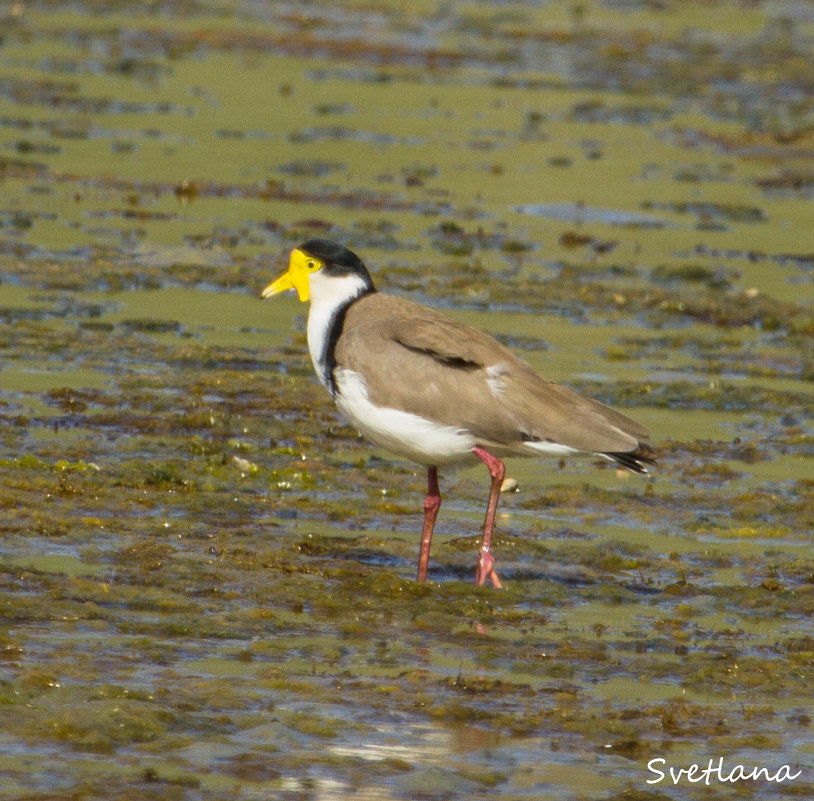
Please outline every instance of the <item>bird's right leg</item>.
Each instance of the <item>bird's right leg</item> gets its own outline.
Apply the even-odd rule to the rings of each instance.
[[[475,580],[478,585],[483,585],[488,577],[495,588],[501,589],[502,585],[494,567],[495,560],[491,548],[491,542],[494,531],[496,514],[501,488],[505,475],[505,466],[503,462],[480,446],[476,446],[472,451],[488,468],[491,478],[490,494],[484,523],[483,536]]]

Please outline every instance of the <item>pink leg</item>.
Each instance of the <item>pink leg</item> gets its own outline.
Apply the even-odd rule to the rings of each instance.
[[[495,588],[503,588],[497,574],[494,569],[495,560],[491,550],[491,540],[494,529],[495,519],[501,487],[505,474],[505,464],[480,446],[476,446],[472,452],[487,465],[491,478],[491,486],[484,524],[483,534],[475,580],[478,585],[483,585],[488,576]]]
[[[426,582],[431,542],[435,522],[441,503],[440,489],[438,482],[437,468],[433,465],[427,468],[428,486],[427,495],[424,502],[424,510],[425,514],[422,534],[418,567],[417,582]]]

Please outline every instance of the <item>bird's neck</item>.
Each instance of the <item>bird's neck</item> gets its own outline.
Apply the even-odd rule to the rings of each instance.
[[[336,343],[342,331],[345,315],[352,304],[363,296],[375,291],[372,287],[359,276],[352,276],[331,279],[331,292],[312,295],[307,325],[307,337],[310,356],[316,373],[320,381],[333,397],[336,393],[333,377],[333,370],[336,365],[334,354]]]

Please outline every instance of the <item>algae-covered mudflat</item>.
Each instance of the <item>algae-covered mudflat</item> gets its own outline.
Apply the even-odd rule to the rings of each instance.
[[[814,797],[812,704],[814,665],[814,385],[814,115],[814,10],[805,2],[377,2],[296,3],[74,0],[0,5],[0,799],[144,800],[307,799],[801,799]],[[502,497],[496,550],[504,591],[471,583],[489,479],[483,467],[442,472],[442,506],[427,585],[414,582],[425,472],[367,444],[345,425],[312,375],[304,340],[304,309],[293,295],[262,303],[258,292],[285,268],[289,249],[313,235],[341,240],[366,258],[379,287],[439,308],[500,338],[548,376],[616,406],[651,428],[660,463],[646,480],[586,460],[508,461],[519,490]],[[687,769],[720,766],[692,782]]]

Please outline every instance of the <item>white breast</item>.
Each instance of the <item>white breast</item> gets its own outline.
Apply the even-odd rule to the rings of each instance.
[[[406,458],[423,465],[442,465],[461,461],[467,459],[476,443],[471,434],[466,430],[433,422],[417,415],[393,408],[375,405],[369,401],[366,385],[361,375],[347,368],[339,368],[334,372],[338,391],[335,399],[340,412],[363,434],[375,443]]]

